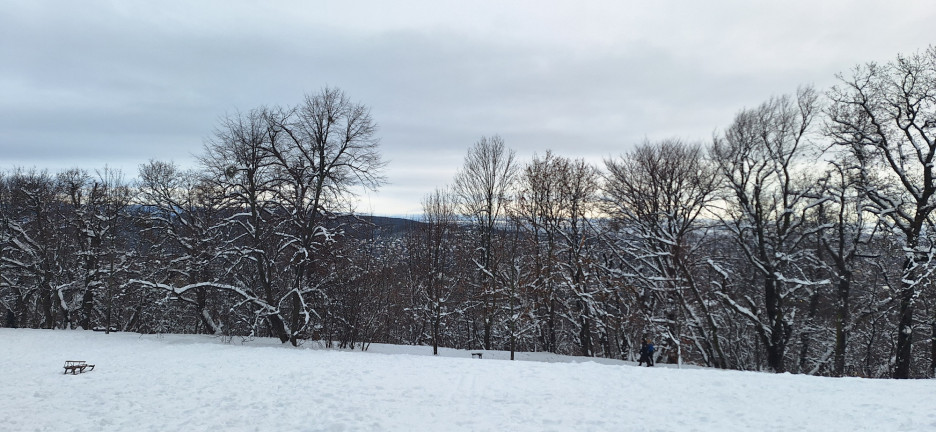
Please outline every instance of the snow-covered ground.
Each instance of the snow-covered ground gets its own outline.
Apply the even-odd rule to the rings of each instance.
[[[910,381],[820,378],[805,376],[666,367],[638,368],[631,363],[545,355],[522,355],[527,361],[503,361],[507,353],[486,351],[483,360],[473,359],[468,351],[444,350],[439,358],[431,356],[431,348],[373,345],[368,352],[326,350],[309,344],[297,349],[266,339],[228,341],[206,336],[0,329],[0,430],[5,431],[629,431],[936,431],[936,379]],[[64,360],[83,360],[97,365],[93,371],[75,376],[62,374]]]

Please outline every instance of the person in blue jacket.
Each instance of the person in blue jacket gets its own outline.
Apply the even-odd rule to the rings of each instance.
[[[645,362],[647,363],[647,367],[653,366],[653,354],[655,350],[652,340],[648,339],[644,339],[641,345],[639,361],[637,366],[641,366]]]

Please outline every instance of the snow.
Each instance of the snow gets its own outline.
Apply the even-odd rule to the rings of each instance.
[[[401,431],[711,431],[744,430],[773,431],[936,430],[936,412],[932,405],[936,380],[873,380],[853,378],[834,379],[796,375],[712,370],[700,368],[635,367],[634,363],[521,352],[521,361],[507,361],[508,352],[485,351],[482,360],[471,358],[470,351],[443,349],[438,357],[431,356],[431,347],[372,345],[368,352],[329,350],[309,343],[297,349],[267,338],[248,341],[191,335],[146,335],[81,331],[0,329],[0,430],[7,431]],[[63,375],[64,360],[83,360],[96,365],[95,370],[76,375]]]

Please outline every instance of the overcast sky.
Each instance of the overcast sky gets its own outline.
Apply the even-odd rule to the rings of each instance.
[[[79,1],[3,0],[0,4],[0,169],[22,166],[56,170],[75,166],[92,170],[109,165],[135,178],[138,165],[150,159],[170,160],[189,167],[223,114],[268,105],[293,105],[327,85],[343,89],[351,99],[371,107],[387,166],[388,183],[377,193],[364,196],[357,210],[366,213],[416,215],[425,194],[450,182],[467,149],[482,136],[499,134],[524,162],[550,148],[557,154],[599,162],[605,157],[618,155],[645,139],[709,140],[713,132],[727,126],[736,112],[809,83],[823,90],[857,63],[890,61],[899,53],[914,53],[935,42],[936,4],[930,0],[892,1],[472,1]]]

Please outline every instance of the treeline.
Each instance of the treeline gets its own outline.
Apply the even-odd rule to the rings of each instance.
[[[13,169],[0,176],[0,308],[5,326],[273,336],[296,345],[307,339],[361,349],[376,342],[632,358],[642,338],[653,337],[659,361],[727,368],[839,376],[932,377],[936,371],[936,291],[933,284],[936,129],[936,47],[921,53],[855,68],[824,93],[808,87],[740,111],[726,129],[703,144],[672,139],[643,143],[599,166],[547,152],[522,163],[498,136],[483,137],[471,147],[451,184],[424,197],[422,221],[392,228],[352,214],[353,190],[379,187],[383,180],[376,128],[368,109],[329,87],[291,107],[265,107],[225,117],[206,146],[198,169],[184,170],[160,160],[144,164],[133,183],[114,170],[59,172]]]

